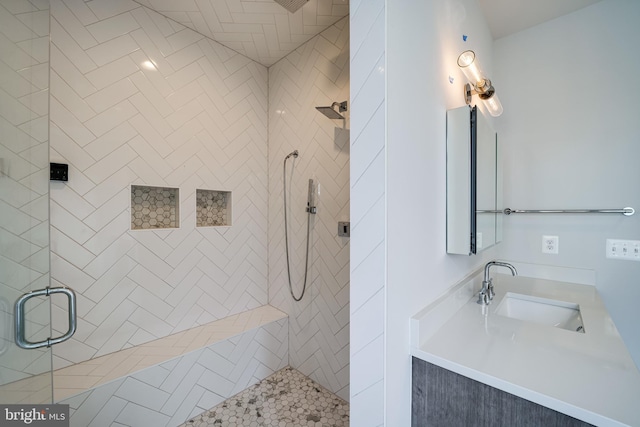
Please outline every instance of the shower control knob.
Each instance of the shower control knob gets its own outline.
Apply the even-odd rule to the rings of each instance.
[[[343,237],[350,237],[350,222],[338,222],[338,236]]]

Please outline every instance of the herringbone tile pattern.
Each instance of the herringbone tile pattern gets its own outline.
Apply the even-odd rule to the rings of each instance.
[[[386,226],[386,97],[386,2],[380,0],[368,1],[359,0],[353,7],[350,17],[352,32],[350,41],[352,54],[351,65],[354,77],[351,84],[351,93],[353,104],[352,124],[354,132],[351,144],[351,189],[354,196],[351,205],[352,226],[350,310],[351,328],[350,348],[351,374],[350,386],[352,415],[350,420],[354,426],[380,426],[385,424],[385,346]]]
[[[349,27],[347,19],[343,19],[280,61],[269,69],[270,98],[269,163],[270,184],[269,239],[270,303],[286,312],[290,319],[290,362],[292,366],[344,399],[349,398],[349,239],[337,235],[338,221],[349,221],[349,138],[348,121],[330,120],[316,110],[314,106],[324,106],[349,99]],[[291,188],[288,198],[290,225],[289,229],[292,283],[295,293],[299,295],[303,283],[307,217],[305,211],[309,178],[313,178],[318,186],[316,193],[318,212],[311,217],[309,274],[306,294],[301,302],[294,302],[289,293],[286,269],[283,212],[283,157],[297,148],[301,155],[288,164],[287,181]]]
[[[49,283],[48,150],[48,76],[49,62],[48,49],[49,13],[48,2],[35,0],[22,2],[0,1],[0,356],[0,401],[7,403],[23,401],[40,401],[50,399],[50,376],[37,375],[50,369],[50,353],[48,349],[23,350],[14,345],[13,319],[14,303],[25,292],[46,287]],[[50,337],[49,320],[50,309],[47,299],[36,299],[26,305],[26,331],[28,341],[38,341]],[[35,374],[35,376],[17,388],[10,384]]]
[[[266,66],[270,66],[349,13],[349,0],[310,0],[300,9],[292,14],[274,1],[268,0],[184,0],[177,2],[169,2],[165,0],[135,0],[139,3],[149,7],[181,23]]]
[[[69,164],[69,182],[51,184],[51,264],[53,284],[66,284],[78,292],[78,330],[73,339],[54,348],[56,369],[140,344],[266,304],[267,300],[267,68],[131,0],[93,0],[89,1],[51,0],[51,160]],[[130,188],[131,184],[180,188],[180,228],[172,230],[130,231]],[[195,228],[196,188],[231,191],[233,195],[233,228]],[[66,311],[54,306],[53,321],[55,329],[66,329]]]
[[[54,399],[59,401],[114,380],[121,378],[151,366],[160,364],[180,356],[203,348],[263,326],[286,318],[285,314],[271,306],[266,305],[256,309],[247,311],[144,344],[106,355],[57,370],[53,373],[55,386]],[[279,336],[279,341],[285,343],[286,337]],[[288,333],[284,329],[282,333]]]
[[[349,99],[348,21],[344,18],[276,64],[270,72],[272,143],[267,149],[267,71],[264,67],[135,2],[51,0],[51,160],[70,164],[70,182],[51,184],[51,260],[53,285],[64,284],[79,292],[79,328],[72,340],[55,348],[55,365],[59,368],[135,346],[267,303],[267,250],[271,250],[271,300],[291,314],[291,364],[340,396],[348,398],[349,239],[337,237],[337,220],[349,220],[349,124],[328,120],[312,107]],[[294,147],[302,151],[293,171],[292,205],[300,206],[292,216],[293,273],[294,287],[299,285],[305,222],[306,179],[312,175],[318,184],[318,215],[313,217],[310,285],[304,302],[292,306],[284,278],[281,173],[281,158]],[[130,188],[132,184],[180,187],[181,224],[178,230],[130,231]],[[225,229],[195,229],[195,191],[196,187],[233,192],[233,226]],[[58,333],[66,328],[66,314],[63,302],[55,301],[53,324]],[[119,388],[130,377],[104,385]],[[95,400],[104,392],[94,390],[86,399]],[[271,174],[267,177],[267,154],[271,160]],[[246,388],[246,381],[234,379],[238,387]],[[267,222],[271,225],[267,249]],[[127,415],[127,404],[118,413]],[[272,216],[267,218],[267,203]]]
[[[287,351],[287,319],[285,318],[176,358],[102,385],[60,402],[70,405],[71,426],[112,426],[124,425],[133,427],[164,426],[175,426],[213,407],[286,366],[288,358]]]

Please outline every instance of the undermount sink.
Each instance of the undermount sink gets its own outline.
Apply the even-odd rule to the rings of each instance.
[[[507,292],[495,312],[498,315],[535,323],[564,329],[577,332],[584,333],[584,329],[579,305],[578,304],[510,292]]]

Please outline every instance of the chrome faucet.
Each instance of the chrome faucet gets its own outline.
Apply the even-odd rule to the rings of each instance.
[[[482,283],[482,288],[479,293],[477,304],[488,305],[493,299],[495,295],[492,279],[489,275],[489,271],[491,266],[498,266],[505,267],[510,269],[513,276],[517,276],[517,271],[515,267],[509,263],[494,261],[490,261],[485,265],[484,270],[484,279]]]

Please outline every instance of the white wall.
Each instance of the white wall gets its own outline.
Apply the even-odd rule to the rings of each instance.
[[[338,221],[349,221],[349,122],[329,119],[316,110],[315,106],[328,106],[335,102],[349,101],[349,22],[345,17],[269,68],[269,302],[289,315],[289,364],[344,399],[349,399],[349,238],[337,236]],[[307,222],[306,205],[309,179],[313,178],[317,187],[317,214],[311,216],[309,243],[309,263],[306,291],[301,301],[295,302],[290,295],[286,267],[284,231],[283,186],[283,161],[286,155],[297,149],[299,158],[291,157],[287,164],[287,213],[289,221],[289,244],[291,267],[291,281],[295,296],[300,297],[304,281]]]
[[[630,327],[638,319],[631,309],[638,296],[633,284],[638,270],[635,264],[603,260],[605,237],[638,239],[638,217],[579,217],[567,219],[509,218],[504,233],[506,242],[479,257],[470,258],[445,255],[445,120],[445,109],[462,105],[460,90],[462,76],[454,63],[460,51],[470,48],[476,51],[488,75],[493,78],[505,108],[505,114],[494,122],[503,146],[513,144],[505,153],[505,202],[534,208],[539,200],[569,208],[608,205],[616,207],[638,204],[638,169],[632,165],[639,157],[625,123],[633,123],[634,105],[629,100],[637,94],[638,59],[630,54],[623,60],[611,46],[627,46],[638,37],[632,21],[639,11],[631,2],[605,2],[592,6],[593,20],[590,24],[577,24],[567,17],[574,30],[559,40],[552,40],[546,23],[530,39],[515,35],[509,47],[526,52],[525,43],[548,47],[546,65],[568,61],[545,80],[548,85],[539,90],[526,85],[540,78],[521,73],[527,62],[513,60],[514,50],[506,51],[507,37],[494,45],[475,1],[435,2],[352,2],[352,41],[367,39],[372,28],[378,28],[379,67],[357,67],[358,51],[352,46],[352,82],[354,104],[363,95],[357,82],[374,75],[370,70],[377,69],[387,77],[372,89],[386,87],[381,106],[387,111],[376,121],[353,119],[352,168],[371,164],[369,159],[380,153],[387,158],[376,174],[367,174],[367,182],[385,181],[376,194],[384,200],[382,211],[352,199],[352,214],[376,216],[355,230],[368,238],[368,245],[352,245],[352,307],[355,303],[356,289],[377,289],[362,307],[370,307],[367,322],[358,322],[357,313],[352,316],[352,336],[371,333],[383,321],[382,331],[370,341],[371,351],[376,344],[385,354],[368,364],[370,371],[360,377],[352,375],[352,390],[368,387],[360,395],[370,397],[369,405],[352,392],[352,425],[410,425],[409,316],[432,301],[465,274],[497,255],[525,262],[554,264],[539,254],[541,232],[561,235],[559,266],[596,269],[599,288],[632,351],[634,345]],[[586,79],[576,78],[575,55],[566,56],[569,42],[586,55],[591,73]],[[609,180],[603,180],[605,165],[622,164],[622,191],[612,191]],[[526,114],[548,112],[544,126],[533,127],[529,116],[517,110],[509,87],[519,87],[519,104]],[[385,279],[367,280],[376,276],[359,277],[357,262],[376,259],[368,263],[378,275],[386,270]],[[360,413],[372,408],[382,400],[386,411],[369,424]],[[357,152],[353,144],[374,129],[366,154]],[[357,18],[377,16],[378,25],[356,25]],[[572,129],[553,139],[549,127],[559,134],[565,122],[574,120]],[[617,88],[603,95],[601,87],[613,79]],[[560,188],[574,187],[570,205]],[[381,132],[387,134],[381,149],[374,142]],[[595,155],[586,156],[583,148],[599,146]],[[568,90],[554,86],[566,84],[567,78],[574,81]],[[607,55],[593,57],[593,46],[602,46],[597,52]],[[579,147],[567,145],[567,141],[582,141]],[[615,78],[606,73],[608,66],[615,69]],[[549,163],[559,172],[548,173]],[[595,105],[599,99],[608,112]],[[513,120],[519,124],[515,130],[510,127]],[[548,95],[533,101],[540,92]],[[468,35],[467,43],[462,42],[462,34]],[[358,182],[352,175],[352,186]]]
[[[469,257],[446,254],[446,109],[465,105],[461,90],[465,79],[455,63],[459,54],[466,49],[474,50],[487,73],[491,75],[492,40],[476,0],[452,2],[443,0],[426,2],[388,2],[387,7],[387,127],[387,306],[385,343],[386,425],[410,425],[411,374],[409,318],[443,293],[457,281],[494,255],[496,248],[490,248],[479,256]]]
[[[51,160],[69,164],[69,182],[51,184],[51,256],[52,284],[70,286],[78,292],[78,330],[72,339],[54,348],[56,368],[140,344],[267,303],[267,91],[267,68],[207,38],[132,1],[95,0],[88,2],[51,0]],[[181,228],[172,230],[130,231],[130,184],[180,187]],[[195,228],[195,188],[233,191],[233,226],[229,228]],[[53,324],[59,331],[66,328],[66,310],[54,307]],[[152,60],[157,69],[145,69],[144,62]]]
[[[494,248],[476,257],[446,255],[446,224],[445,117],[447,109],[464,105],[462,94],[462,75],[455,62],[462,50],[473,49],[485,60],[488,73],[491,62],[491,38],[475,1],[443,2],[351,2],[352,37],[352,82],[354,105],[351,168],[361,172],[357,176],[352,173],[352,217],[356,222],[352,252],[352,365],[355,372],[356,359],[362,366],[352,378],[351,421],[353,426],[390,425],[410,425],[411,363],[409,353],[409,320],[412,315],[434,300],[458,280],[494,255]],[[365,101],[360,111],[358,99]],[[359,198],[356,193],[365,193],[366,197]],[[356,234],[362,241],[356,245]]]
[[[640,15],[640,2],[629,0],[604,0],[581,10],[496,41],[494,45],[494,65],[496,86],[504,106],[504,113],[496,123],[504,154],[505,206],[522,209],[548,209],[619,208],[630,206],[640,210],[640,170],[638,163],[640,152],[637,127],[640,59],[635,53],[640,35],[637,19]],[[618,215],[513,215],[504,219],[504,241],[500,248],[500,257],[529,263],[595,270],[597,288],[636,363],[640,367],[640,336],[637,332],[640,314],[636,307],[640,297],[640,263],[605,259],[605,243],[607,238],[640,240],[640,214],[629,217]],[[541,235],[559,235],[559,255],[541,254]]]

